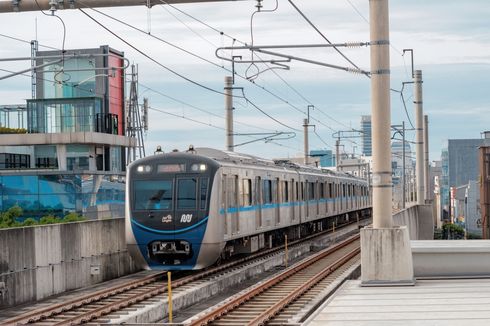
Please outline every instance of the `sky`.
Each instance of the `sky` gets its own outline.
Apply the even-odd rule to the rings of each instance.
[[[145,137],[147,152],[152,153],[158,144],[166,151],[186,149],[190,143],[197,147],[225,148],[223,79],[230,74],[231,63],[215,56],[216,48],[252,44],[270,45],[326,44],[324,38],[311,27],[287,0],[276,0],[264,0],[262,12],[256,13],[256,1],[213,2],[146,7],[100,8],[98,13],[88,8],[86,12],[128,43],[121,41],[78,10],[60,10],[56,12],[66,26],[65,49],[90,48],[106,45],[123,52],[130,62],[138,65],[140,99],[148,97],[150,105],[149,130]],[[429,116],[429,134],[430,160],[438,160],[445,140],[460,138],[480,138],[482,130],[490,130],[490,3],[486,0],[450,1],[434,0],[391,0],[390,5],[390,36],[391,88],[401,90],[403,82],[411,82],[411,62],[409,54],[402,55],[404,49],[413,49],[415,69],[423,72],[423,112]],[[246,143],[264,133],[293,132],[294,138],[236,146],[236,151],[269,158],[298,156],[303,150],[302,124],[309,104],[315,107],[311,110],[310,149],[334,149],[333,132],[359,129],[361,116],[370,114],[370,79],[363,75],[292,60],[288,70],[280,69],[266,70],[270,65],[237,63],[234,96],[235,133],[235,144]],[[334,43],[369,41],[369,0],[317,0],[295,1],[296,5],[327,39]],[[29,44],[7,37],[29,41],[37,38],[41,45],[63,48],[63,27],[59,19],[39,12],[0,13],[0,59],[31,55]],[[0,80],[0,105],[23,103],[30,97],[30,77],[18,76]],[[391,124],[415,123],[412,84],[404,87],[405,106],[398,92],[391,92]],[[341,67],[353,67],[332,48],[279,49],[283,53]],[[369,71],[369,47],[349,48],[338,49],[364,71]],[[342,139],[343,152],[360,154],[361,139]],[[0,69],[21,70],[29,68],[30,62],[0,61]],[[221,51],[222,56],[241,55],[244,60],[251,60],[251,53],[247,50]],[[118,19],[143,31],[139,31],[104,16],[101,12]],[[253,81],[244,77],[256,74],[258,68],[261,72]],[[414,131],[407,131],[407,139],[415,140]],[[272,59],[267,55],[261,54],[254,59]],[[8,74],[0,70],[0,76]]]

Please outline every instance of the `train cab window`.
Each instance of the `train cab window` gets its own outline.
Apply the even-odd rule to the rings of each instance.
[[[243,186],[242,201],[242,206],[251,206],[252,204],[252,180],[250,179],[243,179],[242,182]]]
[[[133,185],[134,189],[134,196],[135,210],[168,210],[172,209],[173,189],[173,182],[170,180],[148,181],[134,181]]]
[[[197,178],[186,178],[184,179],[178,179],[178,186],[177,193],[178,191],[177,206],[178,209],[196,209],[196,194]]]
[[[207,198],[208,186],[209,179],[207,178],[201,178],[200,181],[200,209],[202,210],[206,209]]]
[[[272,184],[271,180],[263,180],[263,188],[262,192],[263,198],[263,204],[272,203]]]

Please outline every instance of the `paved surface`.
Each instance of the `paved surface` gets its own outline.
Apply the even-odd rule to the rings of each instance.
[[[360,287],[360,280],[348,281],[328,300],[316,312],[305,324],[312,326],[396,326],[400,325],[435,326],[479,326],[490,326],[490,279],[439,279],[437,280],[417,280],[416,286],[396,287]]]

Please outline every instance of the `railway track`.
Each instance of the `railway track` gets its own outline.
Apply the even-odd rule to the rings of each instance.
[[[72,299],[65,302],[34,310],[0,322],[3,325],[12,325],[33,324],[46,326],[61,325],[75,325],[88,322],[138,303],[158,296],[166,292],[166,272],[161,272],[138,280],[134,280],[129,282]],[[277,247],[240,259],[187,276],[179,278],[172,282],[172,289],[182,288],[189,284],[214,278],[218,275],[233,271],[246,265],[261,260],[267,259],[274,255],[283,254],[284,244]],[[300,245],[304,242],[326,234],[333,230],[326,230],[289,243],[288,248]]]
[[[306,259],[264,282],[242,292],[228,301],[208,311],[191,321],[189,325],[196,326],[211,324],[212,325],[284,325],[294,312],[300,310],[314,295],[326,287],[341,273],[358,261],[360,250],[359,235],[356,235],[330,248],[324,250]]]

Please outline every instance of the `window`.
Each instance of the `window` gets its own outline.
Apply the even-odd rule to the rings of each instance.
[[[328,183],[328,198],[333,198],[333,190],[332,183]]]
[[[289,182],[287,181],[283,181],[284,197],[284,202],[288,202],[290,201],[289,194]]]
[[[252,183],[251,179],[243,179],[242,182],[243,187],[242,200],[242,206],[251,206],[252,204],[252,195],[251,197],[252,189]]]
[[[271,180],[263,180],[263,193],[262,191],[263,199],[263,203],[266,204],[268,203],[272,203],[272,184]]]
[[[200,181],[200,209],[202,210],[206,209],[207,197],[208,185],[209,179],[207,178],[201,178]]]
[[[178,192],[177,205],[177,209],[196,209],[196,192],[197,178],[190,178],[188,179],[178,179]]]
[[[319,183],[320,191],[320,197],[318,198],[323,199],[325,198],[325,184],[323,183]]]
[[[308,188],[308,199],[310,200],[314,200],[315,198],[315,183],[311,182],[307,182]]]
[[[173,187],[172,181],[168,180],[162,181],[134,181],[133,185],[134,191],[134,201],[135,199],[134,208],[136,210],[167,210],[172,209]]]

